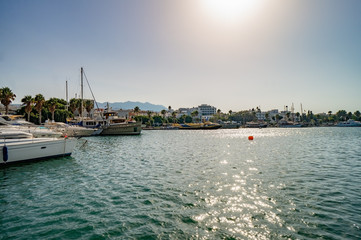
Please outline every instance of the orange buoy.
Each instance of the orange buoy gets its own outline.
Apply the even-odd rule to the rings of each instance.
[[[248,139],[249,140],[253,140],[254,139],[253,136],[249,136]]]

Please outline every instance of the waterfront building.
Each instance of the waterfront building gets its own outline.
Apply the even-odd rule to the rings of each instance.
[[[268,112],[256,112],[256,116],[259,121],[265,121],[266,119],[266,113]]]
[[[187,108],[179,108],[177,112],[178,112],[177,117],[180,117],[184,115],[191,116],[192,112],[196,111],[198,112],[198,116],[197,117],[202,119],[206,119],[206,120],[212,117],[216,114],[217,110],[217,108],[213,106],[205,104],[202,104],[197,107]]]
[[[215,115],[217,111],[216,107],[205,104],[201,104],[198,108],[199,116],[203,119],[207,119],[211,118],[214,114]]]

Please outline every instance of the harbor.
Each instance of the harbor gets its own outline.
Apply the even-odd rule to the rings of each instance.
[[[116,1],[112,0],[60,1],[39,0],[33,1],[2,0],[0,7],[0,240],[111,240],[115,239],[144,240],[279,240],[361,240],[361,70],[361,1],[265,0],[199,0],[177,1],[162,0]]]
[[[141,135],[89,137],[80,139],[70,157],[51,159],[44,161],[12,165],[0,170],[0,183],[1,237],[5,239],[75,239],[157,239],[220,239],[224,238],[247,239],[289,239],[332,238],[359,239],[361,223],[359,214],[361,210],[359,186],[361,171],[359,162],[361,128],[304,128],[292,129],[270,128],[256,129],[246,128],[234,129],[171,131],[143,131]],[[255,136],[253,141],[247,140],[250,135]]]

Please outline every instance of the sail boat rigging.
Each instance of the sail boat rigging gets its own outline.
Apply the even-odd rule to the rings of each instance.
[[[83,67],[81,67],[81,106],[83,110],[83,75],[85,78],[87,83],[98,111],[100,115],[100,118],[83,118],[81,115],[80,121],[70,121],[68,122],[86,127],[94,128],[95,127],[99,127],[99,135],[139,135],[141,132],[141,122],[138,122],[118,117],[117,113],[115,111],[111,111],[107,110],[104,115],[102,113],[94,96],[94,94],[91,88],[88,80],[84,71]]]

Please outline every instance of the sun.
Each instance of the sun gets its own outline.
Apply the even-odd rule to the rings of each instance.
[[[207,14],[214,18],[218,21],[221,21],[227,23],[238,23],[254,14],[262,5],[265,0],[200,0],[201,6]]]

